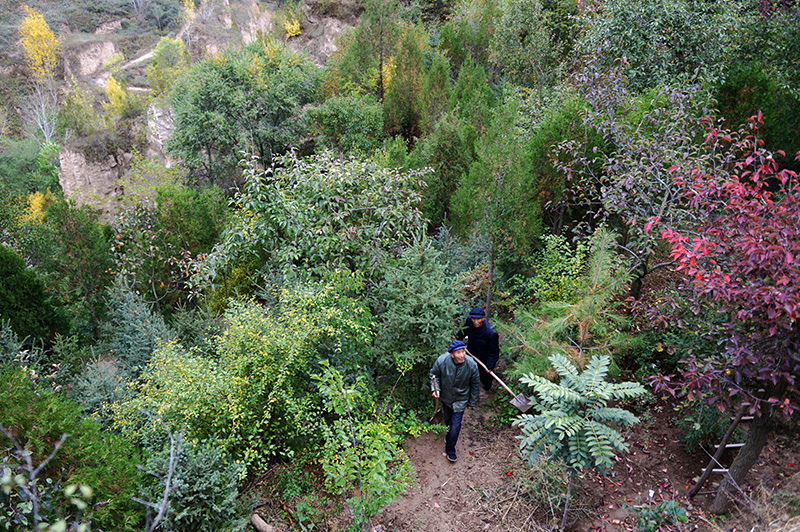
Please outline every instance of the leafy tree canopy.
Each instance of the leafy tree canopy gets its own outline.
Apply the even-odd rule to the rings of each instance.
[[[267,166],[274,156],[282,153],[302,136],[303,129],[299,114],[300,108],[313,100],[319,80],[319,70],[307,57],[293,52],[277,41],[259,39],[241,48],[231,48],[193,65],[188,74],[177,82],[172,95],[172,103],[175,113],[175,130],[171,139],[170,150],[182,159],[188,168],[211,180],[224,183],[229,181],[242,152],[255,152]]]
[[[354,159],[342,160],[328,152],[303,159],[291,154],[277,159],[278,167],[265,171],[258,171],[252,162],[247,164],[245,190],[235,197],[236,213],[223,240],[210,255],[202,267],[209,281],[224,273],[236,262],[254,256],[270,269],[292,274],[321,276],[324,272],[342,268],[352,271],[369,272],[369,276],[380,276],[387,264],[388,259],[413,242],[426,226],[420,210],[421,199],[420,188],[425,171],[410,170],[406,172],[382,167],[373,162]]]
[[[632,87],[637,90],[700,79],[714,82],[721,77],[725,59],[736,47],[735,30],[738,20],[738,2],[691,0],[644,0],[634,3],[624,0],[605,1],[599,14],[589,11],[583,24],[587,29],[578,46],[580,52],[592,57],[602,50],[608,62],[621,58]]]

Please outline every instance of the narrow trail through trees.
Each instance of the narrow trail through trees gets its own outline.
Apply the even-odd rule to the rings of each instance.
[[[502,524],[504,512],[508,510],[512,500],[502,500],[513,496],[516,486],[514,474],[524,466],[518,454],[517,428],[505,426],[499,427],[492,423],[495,413],[490,402],[492,396],[504,392],[500,390],[487,394],[483,391],[478,405],[466,413],[457,447],[458,461],[451,464],[444,455],[444,435],[428,433],[406,440],[405,448],[417,478],[413,485],[393,504],[376,517],[375,522],[383,525],[386,530],[456,532],[469,532],[485,530],[508,530]],[[440,412],[433,421],[443,423]]]

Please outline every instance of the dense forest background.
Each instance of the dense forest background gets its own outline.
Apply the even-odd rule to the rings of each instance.
[[[231,530],[244,529],[262,493],[255,480],[269,468],[281,472],[271,494],[291,501],[301,529],[311,529],[325,512],[345,512],[357,530],[414,480],[401,445],[404,437],[431,430],[427,373],[473,306],[483,306],[503,339],[504,378],[539,402],[541,412],[603,379],[641,383],[680,402],[675,420],[689,428],[689,444],[717,442],[728,426],[713,410],[746,408],[758,419],[719,494],[716,510],[726,512],[729,494],[758,457],[765,439],[795,408],[800,359],[798,324],[800,261],[798,181],[800,129],[800,4],[790,0],[303,0],[32,0],[26,4],[0,0],[0,420],[3,481],[1,525],[7,530],[85,530]],[[611,431],[586,444],[561,420],[541,428],[519,417],[524,456],[535,457],[546,431],[571,444],[558,456],[570,472],[596,466],[624,448]],[[605,368],[588,383],[571,378],[570,368]],[[543,384],[534,375],[580,387],[569,393]],[[596,423],[629,419],[609,408]]]

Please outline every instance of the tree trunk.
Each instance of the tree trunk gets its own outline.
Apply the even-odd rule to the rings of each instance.
[[[764,412],[759,416],[755,417],[751,423],[746,442],[737,455],[721,483],[712,506],[711,511],[716,514],[721,514],[726,512],[732,499],[741,486],[747,472],[757,460],[771,430],[771,420],[768,412]]]
[[[744,446],[737,455],[729,469],[729,473],[724,477],[712,506],[711,511],[718,514],[724,513],[728,508],[734,492],[738,490],[746,474],[758,458],[767,440],[769,434],[773,428],[772,417],[774,413],[771,406],[765,401],[762,402],[761,415],[756,417],[751,423],[747,440]],[[759,394],[761,400],[768,398],[781,398],[786,394],[788,383],[787,379],[782,379],[766,393]]]
[[[493,285],[493,281],[495,266],[495,246],[493,242],[491,246],[489,264],[488,270],[487,289],[485,305],[485,309],[486,315],[489,315],[491,311],[492,299]]]
[[[743,403],[740,407],[733,421],[727,430],[709,464],[694,487],[687,493],[690,499],[696,495],[713,472],[714,466],[718,464],[721,457],[725,450],[727,443],[737,428],[747,408]]]

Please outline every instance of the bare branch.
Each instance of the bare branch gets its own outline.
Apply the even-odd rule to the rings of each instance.
[[[65,432],[56,444],[52,452],[38,466],[34,468],[30,451],[23,448],[12,434],[12,432],[0,423],[0,430],[12,443],[16,450],[16,455],[25,462],[23,469],[27,473],[28,479],[28,486],[19,486],[29,498],[32,505],[32,514],[34,529],[37,529],[42,520],[40,513],[41,504],[39,500],[39,493],[36,478],[41,471],[55,456],[67,438],[67,434]]]
[[[150,508],[159,510],[156,516],[146,529],[146,532],[154,532],[158,527],[164,518],[169,507],[169,497],[172,486],[172,481],[178,466],[180,459],[180,455],[183,443],[183,433],[175,436],[163,420],[157,417],[145,410],[139,410],[146,416],[160,423],[162,427],[166,430],[170,440],[170,450],[169,463],[164,481],[164,489],[162,498],[159,504],[149,502],[136,498],[131,499]],[[159,479],[163,477],[148,471]]]

